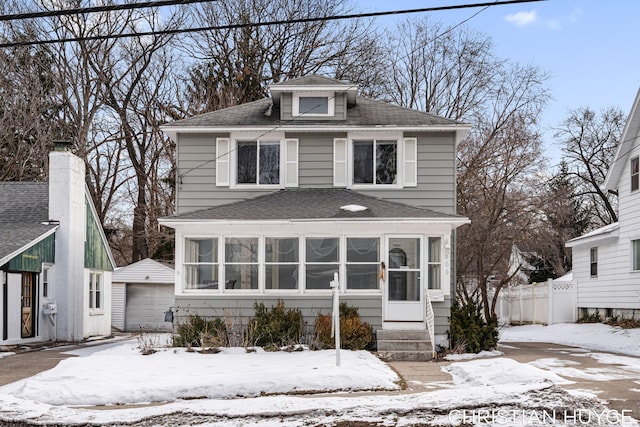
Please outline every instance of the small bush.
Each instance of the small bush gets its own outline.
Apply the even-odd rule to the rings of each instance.
[[[340,339],[341,348],[352,350],[361,350],[369,348],[373,341],[373,329],[369,324],[360,320],[357,307],[350,307],[345,303],[340,303]],[[332,315],[327,315],[319,314],[315,321],[314,330],[319,348],[335,348],[335,339],[331,337],[331,333]]]
[[[633,318],[618,318],[617,316],[607,321],[607,324],[625,329],[629,329],[640,328],[640,320]]]
[[[497,319],[491,319],[487,322],[482,315],[480,305],[472,303],[461,305],[456,301],[451,309],[450,325],[448,336],[451,348],[464,348],[465,352],[478,353],[483,350],[487,351],[495,349],[498,341],[498,334]]]
[[[598,309],[597,309],[592,313],[590,314],[586,313],[580,318],[577,321],[577,323],[599,323],[603,322],[601,317]]]
[[[300,310],[294,309],[286,309],[284,301],[278,300],[276,304],[269,309],[262,303],[254,303],[255,318],[250,322],[247,333],[249,345],[262,346],[265,350],[276,350],[282,347],[300,343],[304,327],[303,318]]]
[[[227,345],[227,336],[225,322],[219,318],[208,320],[197,315],[190,315],[187,321],[178,325],[177,330],[177,335],[174,339],[174,347],[200,347],[204,348],[211,347],[223,347]]]

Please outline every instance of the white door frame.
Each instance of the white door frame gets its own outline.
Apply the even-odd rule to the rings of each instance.
[[[423,285],[424,275],[425,239],[423,234],[403,234],[399,235],[385,235],[385,256],[386,272],[385,279],[383,283],[384,288],[383,297],[383,322],[408,322],[413,323],[420,322],[424,322],[425,316],[425,290]],[[407,272],[417,272],[417,278],[418,282],[416,288],[419,293],[419,300],[406,300],[409,296],[405,295],[399,297],[405,300],[390,300],[390,282],[395,273],[401,272],[406,269],[392,268],[389,258],[389,254],[392,249],[391,242],[394,239],[417,239],[419,255],[418,268],[406,268]]]

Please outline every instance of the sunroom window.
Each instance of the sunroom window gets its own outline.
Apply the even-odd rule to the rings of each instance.
[[[265,238],[265,239],[265,288],[268,290],[287,290],[298,289],[299,265],[299,238]]]
[[[218,240],[215,238],[209,238],[197,239],[185,238],[184,259],[185,285],[187,289],[218,289]]]
[[[258,257],[258,238],[227,238],[225,241],[225,289],[242,290],[258,290],[258,272],[259,268]]]
[[[237,151],[237,184],[249,184],[276,185],[280,183],[280,141],[247,141],[245,142],[238,142]]]
[[[379,251],[380,241],[378,238],[347,238],[346,241],[347,258],[346,263],[346,281],[347,289],[352,290],[360,289],[369,290],[379,289],[379,281],[378,268],[380,260],[380,255]]]
[[[441,289],[441,237],[428,237],[428,288],[431,289]]]
[[[339,238],[306,238],[306,256],[305,260],[306,274],[306,289],[316,290],[319,289],[330,289],[329,282],[333,280],[334,273],[338,272],[339,264]]]
[[[397,142],[394,140],[353,140],[353,184],[362,184],[388,185],[397,183],[397,167],[398,157]]]

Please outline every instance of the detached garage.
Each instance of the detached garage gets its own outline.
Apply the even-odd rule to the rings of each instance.
[[[125,267],[119,268],[113,273],[112,304],[112,326],[118,330],[131,332],[146,331],[171,331],[172,323],[164,321],[164,314],[174,303],[174,283],[175,279],[173,267],[147,258]]]

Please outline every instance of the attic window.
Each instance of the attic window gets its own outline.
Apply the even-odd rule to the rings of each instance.
[[[317,93],[313,92],[306,92],[301,94],[293,94],[292,116],[330,117],[334,116],[334,93],[322,92]]]

